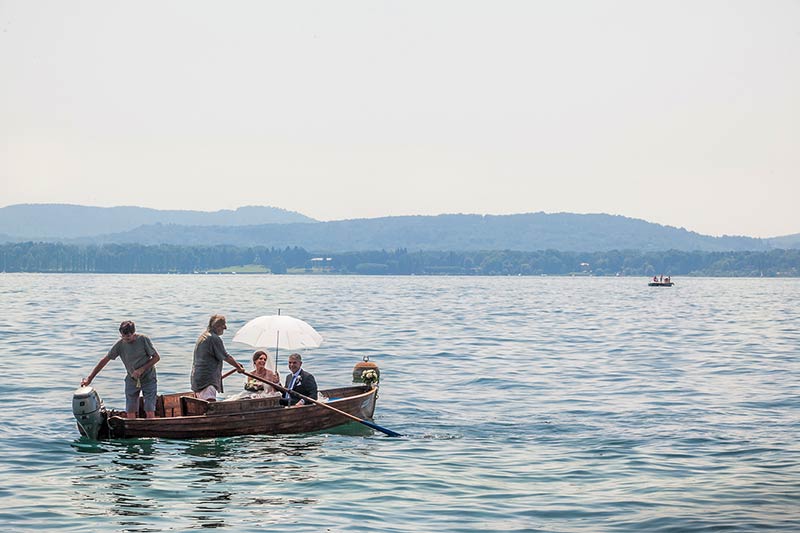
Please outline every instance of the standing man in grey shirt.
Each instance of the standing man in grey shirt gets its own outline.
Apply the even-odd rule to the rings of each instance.
[[[120,357],[127,371],[125,379],[126,410],[128,418],[136,418],[139,410],[139,403],[140,391],[144,399],[144,408],[147,418],[154,418],[157,392],[157,378],[155,364],[161,359],[148,336],[141,334],[135,334],[135,323],[129,320],[121,322],[119,329],[120,338],[97,364],[89,375],[81,381],[81,386],[88,386],[94,378],[107,364],[111,360]]]
[[[224,361],[236,368],[239,373],[244,372],[244,367],[233,358],[226,350],[221,336],[227,328],[225,316],[221,315],[212,315],[206,330],[199,336],[194,350],[191,377],[191,387],[197,398],[209,401],[216,401],[216,393],[223,392],[222,379],[222,362]]]

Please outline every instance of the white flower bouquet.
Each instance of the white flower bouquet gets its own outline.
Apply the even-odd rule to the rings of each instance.
[[[379,379],[377,372],[373,369],[367,369],[362,372],[361,377],[363,381],[367,384],[377,383]]]

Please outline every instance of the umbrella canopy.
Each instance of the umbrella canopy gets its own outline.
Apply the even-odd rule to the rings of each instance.
[[[232,340],[256,348],[271,348],[293,350],[319,347],[323,340],[322,336],[307,323],[299,319],[286,315],[261,316],[251,320],[236,332]]]

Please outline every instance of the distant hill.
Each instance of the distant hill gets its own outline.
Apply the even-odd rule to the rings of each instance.
[[[800,234],[764,239],[736,236],[711,237],[686,230],[626,217],[602,214],[534,213],[511,215],[485,215],[453,214],[433,216],[406,216],[319,222],[302,214],[277,208],[252,206],[212,212],[150,209],[139,207],[117,207],[107,208],[60,204],[22,204],[0,208],[0,242],[35,240],[94,244],[115,243],[200,245],[224,244],[238,246],[299,247],[320,252],[360,251],[404,248],[411,251],[550,250],[585,252],[616,250],[662,251],[667,250],[698,251],[762,251],[778,248],[800,248]]]
[[[234,226],[277,223],[315,222],[315,220],[299,213],[273,207],[249,206],[236,209],[211,212],[184,210],[161,210],[131,206],[109,207],[98,207],[64,204],[18,204],[0,208],[0,238],[7,240],[19,240],[32,239],[53,240],[95,236],[102,234],[126,232],[143,225],[170,224],[193,226]]]
[[[638,219],[603,214],[529,213],[503,216],[457,214],[433,216],[412,216],[346,220],[314,223],[270,224],[235,227],[206,227],[175,225],[147,225],[123,233],[109,234],[80,241],[96,243],[122,243],[203,245],[224,244],[239,246],[298,247],[321,252],[357,251],[405,248],[411,251],[451,250],[456,251],[501,250],[533,251],[546,249],[585,252],[619,250],[661,251],[665,250],[702,251],[764,251],[770,249],[770,244],[761,239],[731,236],[715,237],[702,235],[683,229],[651,223]]]
[[[790,235],[765,239],[769,243],[772,248],[779,249],[800,249],[800,233]]]

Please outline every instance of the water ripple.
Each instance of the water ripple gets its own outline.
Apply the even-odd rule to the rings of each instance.
[[[800,531],[800,332],[800,280],[686,279],[671,290],[648,291],[644,280],[619,278],[493,278],[421,277],[29,275],[1,274],[0,302],[9,312],[0,318],[0,475],[0,522],[9,531],[180,531],[213,528],[255,532],[270,528],[292,531],[610,531]],[[152,337],[161,354],[158,382],[162,391],[187,390],[193,343],[211,313],[226,313],[232,332],[252,317],[278,310],[310,321],[326,338],[322,347],[305,353],[306,366],[325,387],[347,384],[353,364],[367,354],[380,365],[383,377],[375,422],[405,434],[392,440],[355,423],[328,433],[294,436],[256,436],[188,441],[150,438],[93,443],[77,435],[70,407],[72,390],[115,340],[117,323],[128,317]],[[113,361],[94,381],[108,406],[122,406],[122,366]],[[242,361],[251,351],[226,340],[230,351]]]

